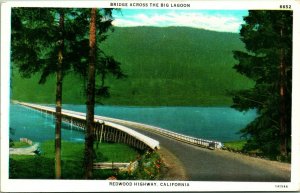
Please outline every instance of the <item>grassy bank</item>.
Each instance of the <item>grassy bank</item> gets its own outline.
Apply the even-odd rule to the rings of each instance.
[[[246,144],[246,140],[242,140],[240,141],[236,141],[226,142],[225,141],[224,146],[226,149],[238,152],[241,152],[242,151],[245,144]]]
[[[184,27],[168,27],[164,28],[154,27],[126,27],[122,28],[116,28],[114,32],[100,45],[107,55],[111,55],[122,64],[121,67],[128,78],[120,80],[115,80],[108,76],[106,82],[110,88],[111,92],[111,97],[102,101],[104,104],[113,105],[161,106],[222,106],[231,104],[231,96],[227,93],[233,90],[247,88],[252,86],[252,82],[232,69],[233,65],[238,61],[233,60],[232,50],[243,50],[243,45],[239,38],[239,34],[208,31],[199,29]],[[12,99],[23,101],[39,103],[53,103],[55,100],[55,77],[50,77],[45,85],[37,85],[40,74],[37,74],[30,79],[22,79],[15,68],[12,80]],[[63,85],[63,102],[72,104],[85,103],[83,87],[84,83],[79,77],[73,74],[70,74],[65,77]]]
[[[235,152],[241,153],[254,157],[259,157],[267,159],[269,157],[265,155],[264,155],[260,149],[248,150],[244,148],[247,142],[246,140],[242,140],[240,141],[225,142],[224,145],[224,149]],[[276,160],[279,161],[279,159]]]
[[[10,145],[10,147],[17,148],[23,148],[31,146],[27,143],[18,141],[13,141]]]
[[[41,143],[41,155],[32,156],[18,155],[10,155],[10,178],[17,179],[54,179],[54,143],[51,141]],[[82,179],[83,175],[83,161],[84,143],[78,143],[70,142],[62,141],[62,179]],[[135,160],[140,156],[140,152],[128,146],[123,144],[105,143],[101,143],[97,149],[96,147],[96,153],[97,157],[95,161],[100,162],[129,162]],[[113,175],[117,175],[116,171],[108,170],[100,170],[96,172],[94,178],[99,179],[105,179]]]

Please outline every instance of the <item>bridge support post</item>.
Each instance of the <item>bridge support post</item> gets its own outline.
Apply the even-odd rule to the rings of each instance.
[[[102,125],[101,123],[101,127],[100,140],[100,144],[102,140],[103,131],[104,127],[104,122]]]

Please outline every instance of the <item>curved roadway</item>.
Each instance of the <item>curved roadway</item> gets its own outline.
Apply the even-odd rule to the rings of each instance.
[[[174,140],[161,135],[144,130],[140,125],[138,124],[126,122],[116,120],[115,122],[131,128],[150,137],[159,141],[162,148],[165,148],[173,154],[180,160],[186,171],[187,177],[188,180],[203,181],[240,181],[263,182],[286,182],[290,181],[290,164],[282,163],[255,158],[243,155],[222,150],[211,150],[191,145]]]

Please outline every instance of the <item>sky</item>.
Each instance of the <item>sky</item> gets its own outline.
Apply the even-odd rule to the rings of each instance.
[[[243,22],[244,24],[243,17],[248,15],[248,10],[188,10],[154,9],[123,9],[120,11],[115,11],[113,15],[114,15],[115,20],[113,21],[113,25],[121,27],[146,26],[157,26],[161,27],[174,26],[184,26],[209,30],[215,31],[228,32],[239,33],[240,28]]]

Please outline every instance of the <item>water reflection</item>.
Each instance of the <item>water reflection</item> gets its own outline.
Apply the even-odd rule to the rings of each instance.
[[[21,105],[14,105],[14,104],[10,106],[10,128],[12,128],[14,132],[10,134],[10,138],[14,140],[18,140],[23,137],[28,138],[34,141],[39,141],[39,142],[47,140],[55,140],[55,120],[53,116],[20,106]],[[69,141],[83,141],[84,137],[84,133],[80,132],[76,130],[71,130],[70,125],[66,124],[62,124],[62,139]]]

